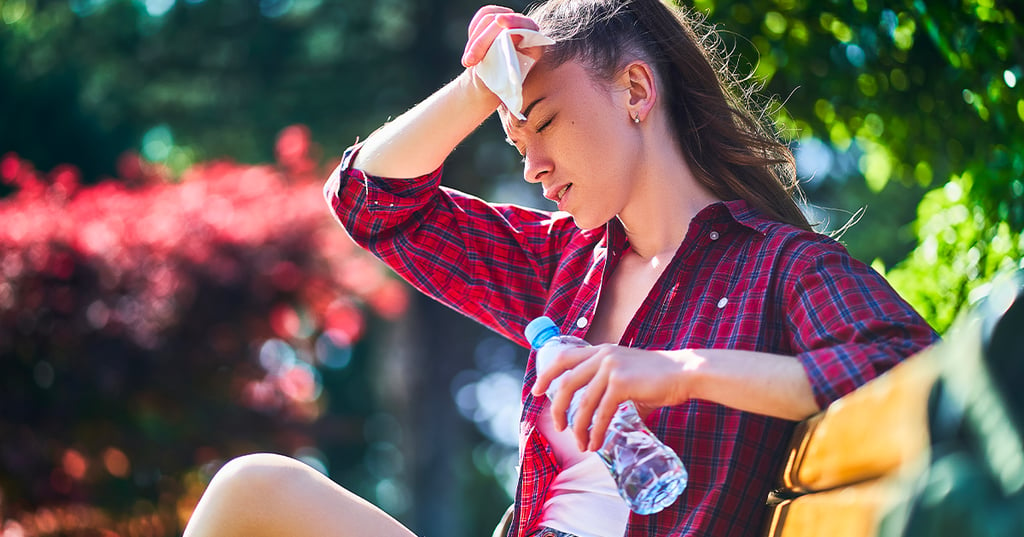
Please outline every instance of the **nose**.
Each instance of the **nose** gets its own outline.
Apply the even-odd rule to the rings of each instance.
[[[552,169],[552,161],[542,153],[534,148],[531,148],[523,159],[524,163],[524,179],[530,183],[540,183]]]

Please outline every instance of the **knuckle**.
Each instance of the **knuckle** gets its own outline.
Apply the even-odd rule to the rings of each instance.
[[[564,389],[564,386],[556,396],[556,400],[553,404],[560,410],[563,411],[568,409],[570,405],[572,391]]]
[[[554,358],[553,363],[560,368],[565,369],[567,373],[571,371],[571,358],[565,350],[561,350]]]
[[[616,356],[607,354],[600,357],[600,368],[610,377],[616,375],[616,370],[621,366],[621,361]]]

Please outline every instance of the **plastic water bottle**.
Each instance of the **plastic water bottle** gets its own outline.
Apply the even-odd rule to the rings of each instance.
[[[673,503],[686,486],[688,475],[678,455],[661,441],[648,429],[640,418],[633,401],[626,401],[619,406],[605,435],[604,443],[597,452],[609,470],[617,485],[618,491],[633,512],[644,515],[656,513]],[[587,342],[577,337],[561,335],[559,329],[550,318],[543,316],[532,320],[525,329],[526,338],[537,351],[536,364],[538,372],[547,369],[561,348],[590,346]],[[578,390],[573,396],[568,415],[570,424],[574,423],[574,419],[583,390]],[[562,381],[561,376],[550,383],[547,396],[552,399]]]

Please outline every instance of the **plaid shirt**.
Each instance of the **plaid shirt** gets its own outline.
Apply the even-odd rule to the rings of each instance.
[[[796,356],[804,367],[821,408],[936,340],[936,334],[875,271],[854,259],[835,240],[768,219],[744,201],[712,203],[692,220],[686,238],[624,333],[621,345],[649,349],[722,348],[762,351]],[[583,337],[595,311],[601,283],[630,245],[617,219],[600,229],[581,231],[566,214],[495,204],[440,186],[440,170],[416,179],[387,179],[370,176],[349,167],[357,147],[351,148],[325,187],[325,196],[339,221],[355,241],[375,254],[418,289],[522,345],[524,325],[537,315],[548,315],[568,334]],[[784,457],[794,423],[733,409],[704,400],[656,410],[645,419],[650,429],[679,454],[689,473],[689,485],[674,505],[653,516],[630,515],[626,537],[683,536],[752,536],[761,534],[767,509],[765,502]],[[520,447],[520,477],[510,537],[523,537],[536,529],[548,486],[559,471],[547,442],[535,429],[544,400],[529,393],[536,376],[532,352],[524,379]]]

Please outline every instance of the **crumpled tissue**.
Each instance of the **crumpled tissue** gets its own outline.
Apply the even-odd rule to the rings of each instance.
[[[521,120],[527,119],[520,113],[523,105],[522,96],[522,85],[529,71],[535,63],[534,59],[518,51],[513,43],[512,37],[518,35],[522,37],[518,48],[527,48],[554,44],[554,40],[534,30],[522,29],[505,29],[498,34],[482,60],[475,68],[475,73],[493,93],[497,95],[512,114]]]

